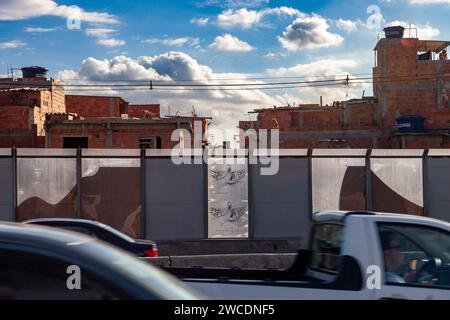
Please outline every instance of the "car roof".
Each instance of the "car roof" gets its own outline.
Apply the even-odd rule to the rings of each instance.
[[[106,225],[98,221],[85,219],[67,218],[36,218],[38,219],[33,219],[24,221],[23,223],[28,224],[35,224],[49,222],[61,222],[77,224],[85,224],[99,226],[106,226]]]
[[[410,221],[410,222],[414,221],[419,222],[427,221],[429,222],[445,224],[450,226],[450,223],[440,220],[422,216],[410,215],[406,214],[394,213],[374,212],[370,211],[341,211],[337,210],[335,211],[325,211],[319,212],[314,214],[313,219],[314,222],[326,222],[330,221],[335,222],[342,222],[349,216],[368,216],[388,218],[397,219],[406,219]]]
[[[31,243],[43,246],[52,246],[67,247],[76,244],[92,241],[96,241],[95,239],[81,234],[60,229],[53,228],[40,225],[6,222],[0,222],[0,239],[7,241],[12,241],[18,243]]]

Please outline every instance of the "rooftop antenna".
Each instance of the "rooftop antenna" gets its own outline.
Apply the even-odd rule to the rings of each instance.
[[[194,105],[192,105],[192,116],[195,117],[197,116],[196,113]]]

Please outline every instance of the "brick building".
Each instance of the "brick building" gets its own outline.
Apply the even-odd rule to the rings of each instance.
[[[183,116],[169,117],[160,117],[160,104],[144,104],[136,105],[130,104],[119,97],[85,96],[77,96],[71,95],[66,98],[67,108],[70,113],[58,114],[47,114],[45,125],[46,136],[45,143],[46,148],[75,148],[79,146],[85,148],[139,148],[170,149],[176,143],[171,140],[173,131],[177,129],[185,129],[192,135],[196,121],[202,122],[202,134],[206,132],[209,118],[196,116],[188,117]],[[185,140],[185,144],[194,142]],[[75,118],[69,115],[78,114]]]
[[[23,77],[16,79],[8,78],[0,80],[0,147],[20,147],[75,148],[79,147],[88,148],[172,148],[174,143],[171,139],[172,132],[176,129],[185,129],[192,134],[194,129],[194,121],[201,121],[202,133],[206,132],[208,122],[210,118],[193,116],[160,117],[160,104],[131,104],[120,97],[106,96],[65,95],[63,83],[55,80],[46,78],[46,69],[38,67],[22,68]],[[185,139],[185,143],[191,143]]]
[[[373,70],[373,88],[374,96],[334,103],[333,106],[309,105],[300,105],[296,107],[261,109],[253,111],[257,116],[257,121],[241,121],[238,127],[242,129],[280,129],[280,148],[287,148],[450,148],[450,103],[448,95],[450,91],[450,63],[444,51],[449,45],[449,41],[431,41],[414,38],[403,38],[403,29],[396,27],[386,29],[387,37],[379,40],[375,48],[376,65]],[[392,30],[401,30],[400,34],[392,34]]]
[[[16,80],[10,78],[0,79],[0,146],[5,147],[44,147],[44,139],[45,133],[44,129],[45,115],[49,113],[66,112],[65,105],[64,85],[59,81],[52,79],[48,79],[45,75],[46,69],[35,67],[21,69],[25,76]]]

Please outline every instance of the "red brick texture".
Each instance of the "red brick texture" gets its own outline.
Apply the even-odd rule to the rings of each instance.
[[[145,104],[141,105],[131,104],[129,106],[128,114],[130,118],[142,118],[153,119],[160,118],[160,105],[158,104]]]
[[[123,114],[128,114],[128,103],[119,97],[91,96],[70,95],[66,95],[65,98],[66,108],[66,112],[79,114],[78,115],[87,119],[90,118],[102,118],[115,117],[119,118]]]

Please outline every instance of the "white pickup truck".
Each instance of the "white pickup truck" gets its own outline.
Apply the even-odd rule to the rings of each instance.
[[[283,299],[291,300],[304,299],[324,299],[328,300],[357,299],[361,300],[370,299],[450,299],[450,224],[439,220],[408,215],[334,211],[317,213],[314,217],[308,250],[300,250],[296,262],[288,270],[260,270],[212,268],[166,268],[166,270],[182,279],[196,290],[213,299],[260,299],[264,300]]]

